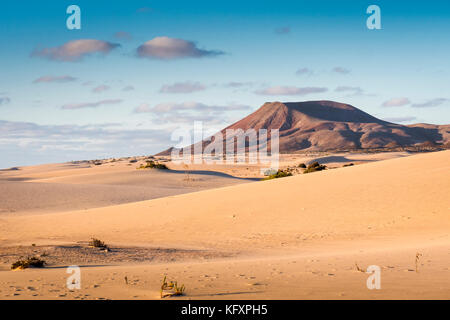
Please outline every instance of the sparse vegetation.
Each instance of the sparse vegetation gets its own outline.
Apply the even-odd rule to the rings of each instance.
[[[178,286],[177,281],[170,281],[170,283],[167,282],[167,277],[165,276],[162,283],[160,291],[161,298],[175,296],[179,296],[184,295],[185,287],[183,283],[181,286]]]
[[[418,252],[416,253],[415,262],[415,271],[418,272],[418,265],[420,258],[422,255],[422,254]]]
[[[187,164],[184,164],[183,167],[185,171],[185,179],[183,180],[187,181],[191,181],[190,180],[189,168]]]
[[[364,273],[365,271],[361,268],[358,266],[357,262],[355,262],[355,266],[357,271],[362,272]]]
[[[89,241],[89,246],[97,248],[105,249],[107,250],[109,249],[107,245],[102,241],[96,238],[92,238],[90,242]]]
[[[354,166],[354,163],[347,163],[349,164],[344,164],[343,167]]]
[[[326,169],[326,167],[325,165],[321,165],[316,161],[309,165],[308,165],[306,169],[303,173],[309,173],[324,170]]]
[[[279,169],[276,173],[271,174],[263,179],[263,180],[267,180],[279,178],[290,176],[292,176],[292,173],[290,172]]]
[[[157,162],[156,162],[152,160],[147,160],[145,166],[144,164],[140,164],[142,165],[137,169],[142,169],[153,168],[158,169],[169,170],[169,168],[164,164]]]
[[[27,259],[23,260],[19,260],[13,263],[11,267],[12,270],[19,270],[33,267],[36,268],[43,268],[45,264],[45,261],[40,259],[36,257],[28,257]]]

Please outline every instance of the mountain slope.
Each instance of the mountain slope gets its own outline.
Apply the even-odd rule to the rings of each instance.
[[[254,112],[246,117],[222,130],[223,135],[229,129],[240,129],[244,130],[253,129],[279,129],[280,138],[279,151],[284,153],[305,150],[318,151],[360,149],[383,148],[390,148],[402,146],[410,146],[423,143],[436,144],[447,143],[450,139],[450,125],[441,125],[418,124],[406,126],[381,120],[350,105],[331,101],[310,101],[306,102],[285,103],[277,102],[267,102]],[[169,149],[158,155],[168,155],[173,149]],[[203,148],[211,142],[203,141]]]

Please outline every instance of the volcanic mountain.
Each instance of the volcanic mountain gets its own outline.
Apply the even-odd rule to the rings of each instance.
[[[279,151],[283,153],[291,153],[299,151],[332,151],[363,149],[388,148],[411,146],[422,144],[430,145],[445,144],[450,141],[450,125],[415,124],[411,125],[401,125],[381,120],[350,105],[331,101],[308,101],[306,102],[267,102],[251,114],[221,131],[224,135],[227,129],[241,129],[245,131],[249,129],[257,130],[262,129],[279,129]],[[173,148],[171,148],[157,155],[169,155]],[[202,142],[203,148],[209,144],[210,139]]]

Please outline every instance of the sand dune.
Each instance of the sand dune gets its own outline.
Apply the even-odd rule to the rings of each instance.
[[[188,177],[184,171],[136,170],[136,164],[129,166],[127,161],[119,161],[111,165],[93,166],[65,164],[60,164],[26,167],[11,171],[4,171],[0,173],[0,215],[11,214],[16,215],[25,214],[59,212],[109,206],[163,197],[252,181],[230,176],[221,172],[199,171],[190,171]]]
[[[248,183],[145,201],[79,211],[14,217],[10,216],[0,217],[0,242],[1,246],[24,245],[74,244],[95,235],[114,246],[137,246],[205,250],[232,254],[233,258],[220,258],[199,262],[187,262],[180,258],[173,263],[128,265],[86,268],[86,281],[91,284],[101,281],[101,288],[86,288],[89,295],[83,298],[105,297],[110,298],[156,298],[161,274],[167,274],[186,284],[190,290],[186,298],[250,298],[331,298],[335,299],[360,298],[450,298],[449,266],[450,262],[450,203],[448,195],[450,190],[450,150],[382,161],[262,182]],[[63,271],[51,270],[25,270],[9,279],[10,271],[0,272],[0,285],[24,286],[29,276],[46,277],[48,283],[57,282],[65,276]],[[366,274],[356,271],[355,262],[364,268],[371,264],[380,265],[383,271],[383,290],[369,291],[365,285]],[[120,277],[125,274],[132,274],[139,280],[135,287],[126,287]],[[414,269],[415,255],[418,251],[423,254],[418,274]],[[58,297],[44,288],[38,297]],[[78,293],[69,293],[60,288],[66,295],[59,298],[75,298]],[[12,298],[12,289],[6,292]]]

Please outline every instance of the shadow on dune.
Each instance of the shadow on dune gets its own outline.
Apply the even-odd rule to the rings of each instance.
[[[317,161],[318,162],[321,164],[326,164],[334,162],[339,162],[339,163],[343,162],[347,162],[350,161],[350,160],[343,156],[326,156],[328,157],[315,158],[311,160],[309,160],[306,164],[308,165],[312,163]]]
[[[245,178],[237,177],[224,173],[215,171],[199,170],[186,170],[188,171],[180,170],[169,170],[164,172],[175,174],[186,174],[187,171],[190,175],[197,175],[212,176],[226,178],[227,178],[250,181],[258,181],[261,179],[257,178]]]
[[[76,265],[76,266],[81,268],[96,267],[107,267],[116,266],[118,265],[110,264],[96,264],[98,265],[92,264],[94,265]],[[46,267],[42,269],[65,269],[73,265],[62,265],[60,266],[44,266]]]
[[[218,293],[207,294],[195,295],[189,295],[189,297],[204,297],[221,296],[236,295],[249,294],[264,293],[264,291],[250,291],[244,292],[246,291],[242,291],[240,292],[236,292]]]

